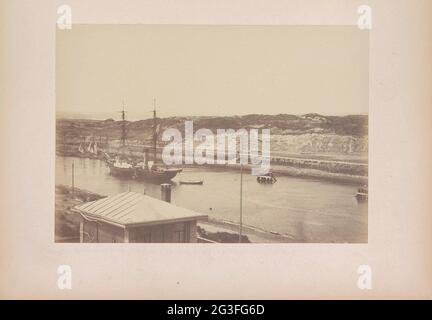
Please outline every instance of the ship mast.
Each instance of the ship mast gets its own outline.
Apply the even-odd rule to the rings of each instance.
[[[123,100],[122,107],[122,111],[120,111],[122,115],[122,128],[121,143],[123,147],[126,145],[126,116],[125,118],[126,112],[124,106],[124,102]]]

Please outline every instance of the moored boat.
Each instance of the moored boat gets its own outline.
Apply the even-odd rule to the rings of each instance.
[[[134,164],[126,155],[126,127],[125,116],[126,112],[123,107],[123,110],[121,111],[122,117],[122,127],[121,146],[118,154],[115,158],[111,158],[107,153],[103,152],[106,160],[106,164],[107,164],[110,170],[111,175],[123,178],[133,178],[135,175],[135,168]],[[97,153],[97,146],[94,142],[92,149],[94,151]]]
[[[368,201],[368,188],[367,186],[363,186],[363,187],[358,188],[356,196],[356,199],[361,202],[364,201]]]
[[[78,152],[81,154],[85,153],[84,152],[84,150],[82,146],[82,144],[81,142],[78,148]]]
[[[270,172],[264,175],[261,175],[257,177],[257,182],[261,184],[273,184],[278,181],[277,180],[273,174],[274,173]]]
[[[143,162],[136,165],[135,170],[136,178],[144,180],[151,182],[162,183],[170,182],[178,173],[182,171],[182,168],[173,167],[169,167],[163,164],[157,162],[157,140],[160,124],[157,124],[156,112],[156,108],[154,103],[153,118],[153,162],[148,161],[147,153],[147,149],[144,150],[144,157]]]
[[[81,142],[78,147],[78,152],[77,156],[82,157],[95,159],[100,158],[101,154],[100,150],[98,148],[97,142],[94,141],[94,137],[89,139],[93,139],[93,141],[88,142],[88,143],[87,147],[83,146],[87,143],[85,142]]]
[[[157,183],[166,183],[171,181],[178,173],[182,171],[182,168],[170,167],[160,164],[155,161],[150,162],[147,158],[147,148],[144,149],[144,161],[137,164],[136,161],[132,161],[127,155],[126,139],[125,114],[126,112],[123,107],[122,116],[122,127],[121,146],[119,149],[119,153],[115,159],[111,158],[107,153],[103,152],[106,158],[106,162],[110,169],[110,173],[115,176],[133,178],[144,180]],[[156,110],[154,107],[153,114],[154,123],[153,128],[153,138],[154,158],[156,161],[157,138],[159,125],[156,124]]]
[[[141,166],[137,166],[135,169],[136,178],[152,182],[162,183],[165,182],[170,182],[178,173],[182,171],[182,168],[177,168],[161,167],[163,166],[153,164],[152,166],[147,165]]]
[[[107,164],[110,170],[110,174],[114,176],[126,178],[132,178],[135,174],[135,169],[133,165],[126,160],[119,158],[114,159],[116,160],[107,161]]]
[[[185,185],[203,185],[203,180],[180,180],[179,183]]]

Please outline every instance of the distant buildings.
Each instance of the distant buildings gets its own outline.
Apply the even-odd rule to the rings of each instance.
[[[202,215],[188,209],[178,207],[169,203],[170,199],[170,185],[162,185],[162,197],[165,201],[153,198],[143,194],[132,192],[126,192],[82,204],[74,207],[73,211],[78,212],[82,218],[80,224],[80,242],[102,242],[106,243],[121,242],[174,243],[197,242],[197,219],[207,219],[208,215]]]

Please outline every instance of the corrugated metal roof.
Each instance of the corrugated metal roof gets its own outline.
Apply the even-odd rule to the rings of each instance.
[[[179,207],[161,200],[150,197],[146,195],[133,192],[125,192],[116,195],[85,203],[73,208],[89,218],[106,221],[115,224],[123,225],[160,223],[198,219],[199,218],[207,218],[207,215],[202,215],[191,210]]]

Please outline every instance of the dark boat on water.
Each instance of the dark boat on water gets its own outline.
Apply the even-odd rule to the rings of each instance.
[[[135,174],[135,169],[132,163],[126,159],[124,158],[119,156],[114,159],[108,159],[106,162],[110,170],[110,174],[114,176],[126,178],[133,178]]]
[[[123,105],[123,110],[121,111],[122,117],[122,127],[121,146],[118,151],[118,153],[115,157],[111,157],[111,156],[104,152],[106,162],[110,170],[110,174],[117,177],[124,178],[133,178],[135,174],[135,168],[133,163],[127,155],[126,138],[126,112]]]
[[[148,162],[148,153],[146,148],[144,151],[144,161],[136,165],[135,170],[136,168],[135,174],[137,179],[153,182],[162,183],[166,182],[170,182],[176,175],[182,171],[182,168],[170,167],[167,166],[162,163],[158,162],[157,157],[157,142],[158,132],[160,127],[157,123],[155,102],[154,104],[153,117],[153,162]]]
[[[144,167],[137,166],[135,174],[137,179],[140,179],[148,181],[160,183],[167,182],[171,181],[178,173],[183,170],[180,168],[173,168],[165,167],[155,164],[151,166],[142,166]]]
[[[188,180],[184,181],[186,180],[181,180],[178,182],[182,185],[203,185],[203,181],[201,180],[190,181]]]
[[[261,175],[257,177],[257,182],[261,184],[273,184],[277,182],[277,180],[273,173],[271,172],[268,173],[264,175]]]
[[[365,184],[365,186],[358,188],[357,195],[356,193],[356,198],[359,202],[368,201],[368,188]]]
[[[122,131],[121,142],[122,146],[119,153],[115,158],[112,158],[107,154],[105,152],[106,162],[109,167],[111,175],[126,178],[134,178],[156,183],[163,183],[170,182],[178,173],[182,171],[182,168],[178,168],[168,167],[161,163],[157,163],[157,155],[156,151],[157,147],[158,127],[156,122],[156,109],[153,110],[153,137],[154,159],[153,163],[148,160],[146,147],[144,150],[144,161],[137,164],[127,156],[126,138],[125,115],[126,112],[123,107],[122,116]]]

